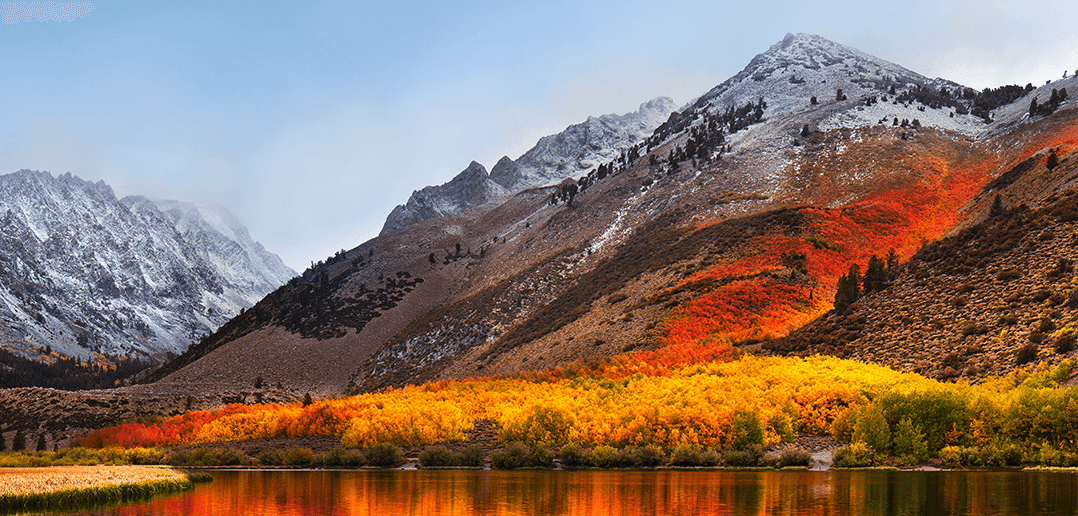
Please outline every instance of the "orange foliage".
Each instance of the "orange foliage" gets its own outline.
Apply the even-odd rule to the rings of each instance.
[[[917,160],[913,166],[920,182],[896,186],[836,209],[802,208],[811,221],[800,235],[777,235],[753,239],[738,256],[693,275],[687,282],[707,281],[714,287],[674,310],[661,329],[664,348],[616,357],[586,368],[576,365],[511,379],[481,379],[444,382],[303,405],[231,405],[217,411],[203,411],[141,423],[130,423],[92,433],[82,443],[88,446],[155,446],[273,437],[341,436],[346,446],[366,446],[382,440],[408,446],[462,439],[477,419],[493,420],[502,425],[502,439],[561,444],[572,442],[592,444],[726,447],[740,438],[734,415],[750,413],[762,424],[766,442],[773,442],[793,431],[823,433],[865,399],[900,385],[932,390],[947,389],[936,382],[880,367],[818,356],[809,359],[741,357],[731,345],[749,339],[780,336],[830,309],[837,281],[853,263],[864,265],[870,256],[893,248],[905,260],[924,242],[940,237],[961,219],[961,211],[998,167],[990,160],[970,162],[961,156]],[[1046,406],[1065,406],[1027,396],[1013,400],[977,388],[979,399],[993,398],[993,405],[1019,407],[1027,413],[1020,421],[1036,421]],[[985,441],[987,432],[999,426],[990,416],[1001,411],[978,411],[972,439]],[[783,253],[804,253],[805,274],[784,270]],[[1058,436],[1061,432],[1028,424],[1013,431],[1014,435]],[[1078,128],[1067,128],[1052,142],[1078,147]],[[1046,140],[1028,144],[1042,149]],[[974,387],[952,387],[972,392]]]

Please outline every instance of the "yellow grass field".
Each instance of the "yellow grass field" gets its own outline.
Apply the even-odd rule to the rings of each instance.
[[[148,481],[182,481],[187,479],[187,474],[167,466],[119,465],[117,466],[98,465],[94,466],[72,466],[0,468],[0,495],[23,495],[43,493],[72,489],[87,489],[138,483]]]

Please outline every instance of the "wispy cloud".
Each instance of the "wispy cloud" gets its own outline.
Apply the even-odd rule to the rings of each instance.
[[[0,6],[0,20],[5,24],[11,24],[35,20],[43,22],[52,21],[56,22],[73,21],[77,19],[88,17],[96,8],[95,4],[90,2],[27,1],[1,1]]]

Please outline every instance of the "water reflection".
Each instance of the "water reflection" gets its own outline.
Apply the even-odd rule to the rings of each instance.
[[[1038,472],[996,473],[864,471],[848,472],[703,472],[681,471],[637,472],[607,471],[559,472],[437,471],[214,471],[215,481],[190,492],[135,504],[84,513],[99,515],[147,515],[170,514],[243,516],[248,515],[524,515],[677,514],[762,515],[1019,514],[1078,514],[1078,474]]]

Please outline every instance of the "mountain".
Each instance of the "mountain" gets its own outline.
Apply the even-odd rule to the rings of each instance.
[[[977,198],[968,224],[944,238],[921,247],[908,262],[890,275],[882,289],[865,293],[846,310],[832,312],[779,339],[762,343],[762,348],[778,354],[805,355],[823,353],[891,366],[944,380],[960,378],[973,383],[989,375],[1002,376],[1034,361],[1054,366],[1073,355],[1075,336],[1072,329],[1078,320],[1078,293],[1073,280],[1078,253],[1073,252],[1075,237],[1071,225],[1078,220],[1078,152],[1054,146],[1032,154],[986,185]],[[1049,159],[1054,150],[1057,157],[1054,166]]]
[[[1059,91],[1078,87],[1074,77],[1037,88],[1016,85],[978,91],[941,79],[932,79],[815,35],[790,35],[755,58],[740,72],[675,112],[634,143],[581,165],[572,174],[543,176],[535,168],[555,163],[571,131],[548,138],[517,160],[502,159],[489,174],[477,163],[444,188],[453,195],[428,197],[462,209],[433,210],[305,271],[146,379],[144,389],[185,390],[215,396],[245,391],[260,378],[295,394],[340,395],[439,380],[560,370],[562,375],[631,353],[671,367],[755,349],[771,353],[759,343],[778,340],[832,312],[837,283],[850,266],[893,251],[899,264],[911,261],[926,244],[981,223],[1004,179],[1020,164],[1053,151],[1067,160],[1077,144],[1074,106]],[[1020,187],[1003,194],[1008,207],[1046,203],[1051,188],[1071,189],[1070,175],[1056,177],[1048,190]],[[1052,109],[1029,109],[1034,98]]]
[[[154,201],[136,196],[118,199],[105,182],[90,183],[68,173],[57,178],[46,172],[24,170],[0,177],[0,298],[0,339],[6,348],[29,357],[46,356],[52,351],[86,360],[98,356],[164,359],[167,354],[178,354],[296,274],[250,237],[245,227],[222,207],[203,208],[177,201]]]
[[[665,96],[640,104],[638,111],[619,116],[611,114],[588,118],[584,123],[572,125],[560,133],[542,138],[534,147],[514,161],[507,156],[500,159],[489,174],[481,164],[473,161],[468,167],[449,182],[442,185],[426,187],[413,193],[406,204],[395,207],[389,215],[380,234],[384,235],[423,220],[462,213],[471,208],[485,206],[489,208],[505,200],[511,195],[527,188],[556,184],[568,178],[575,178],[593,171],[599,164],[613,160],[630,147],[651,134],[675,108],[673,101]]]

